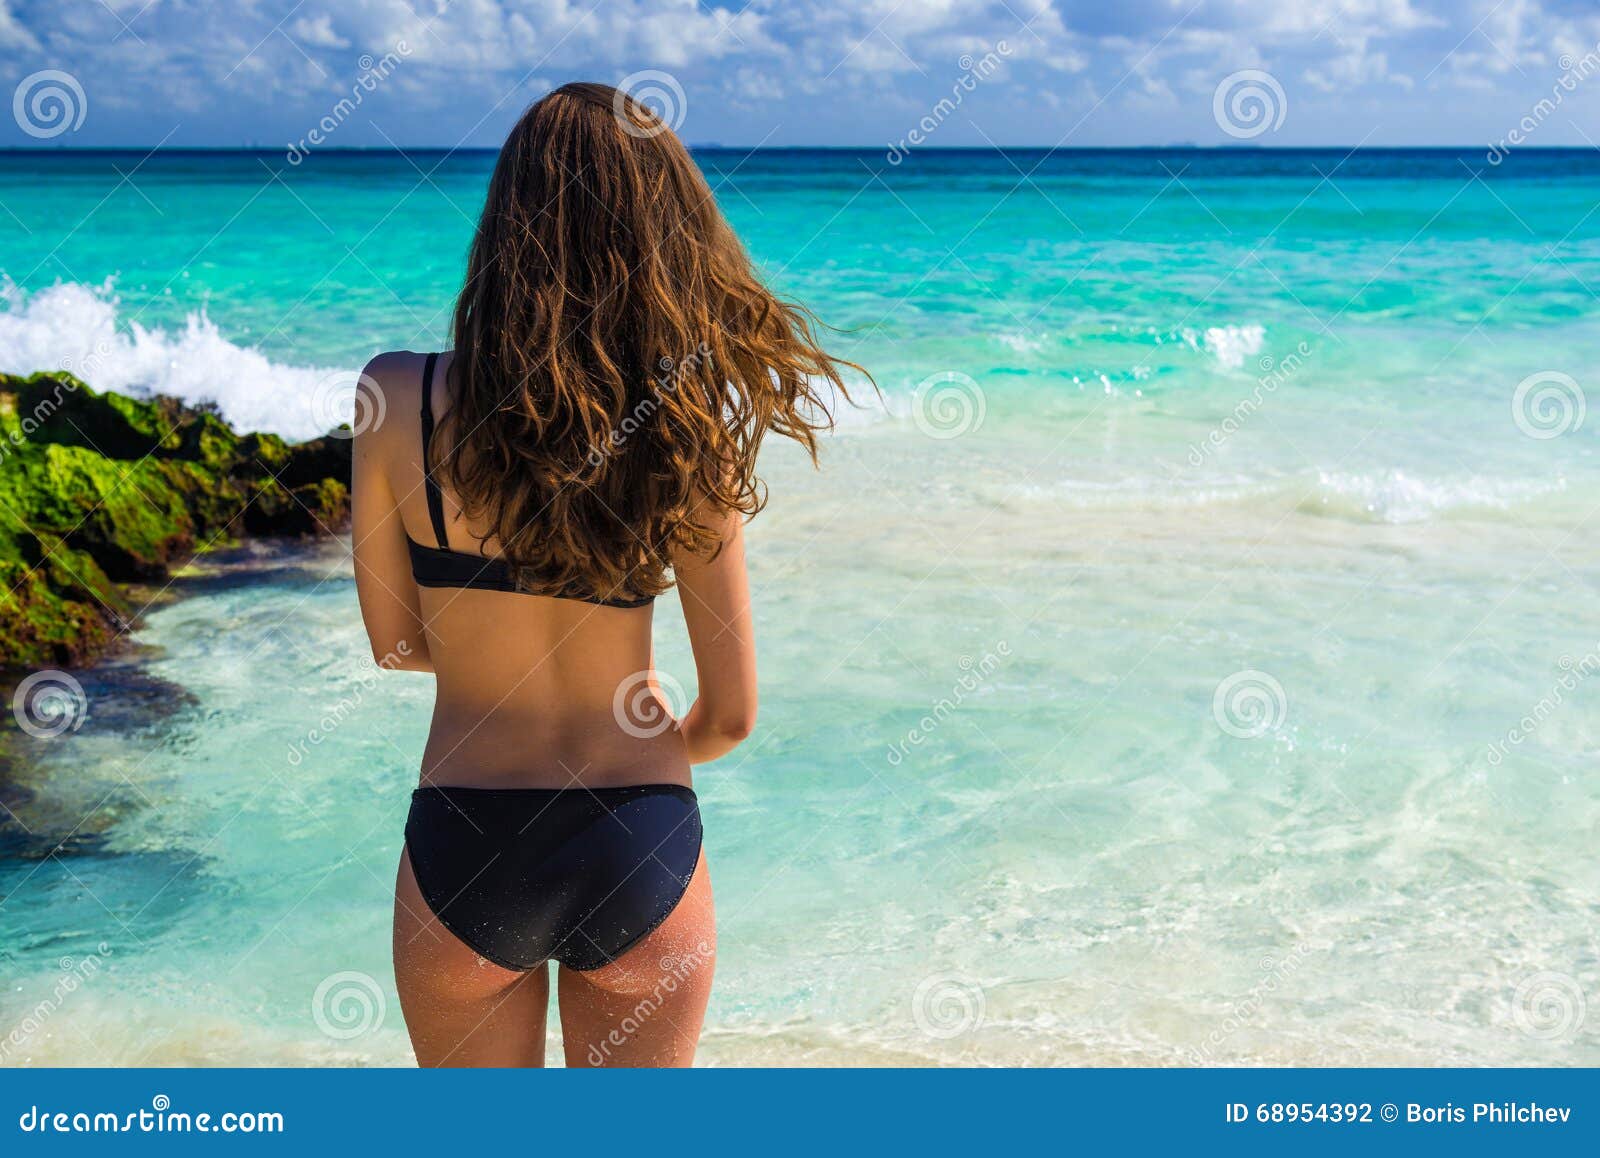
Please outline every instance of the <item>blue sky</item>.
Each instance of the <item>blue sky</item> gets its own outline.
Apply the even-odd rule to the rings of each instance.
[[[1287,145],[1488,144],[1523,123],[1529,145],[1588,145],[1600,140],[1600,7],[1594,0],[963,0],[710,0],[0,0],[0,75],[14,115],[0,119],[0,145],[289,145],[320,129],[326,146],[494,146],[526,103],[568,79],[624,80],[662,104],[689,143],[886,146],[918,129],[932,145],[1156,145],[1177,143]]]

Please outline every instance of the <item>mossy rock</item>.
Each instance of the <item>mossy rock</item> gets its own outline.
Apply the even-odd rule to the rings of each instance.
[[[162,581],[192,553],[235,542],[242,535],[316,535],[342,530],[349,518],[350,441],[336,434],[295,446],[272,434],[238,434],[209,406],[192,406],[168,397],[141,399],[95,390],[67,374],[38,374],[27,377],[0,375],[0,668],[20,669],[81,663],[104,650],[125,632],[131,608],[119,584]]]

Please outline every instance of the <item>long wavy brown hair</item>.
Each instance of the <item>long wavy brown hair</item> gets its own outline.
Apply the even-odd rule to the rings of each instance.
[[[831,427],[834,397],[850,401],[841,370],[862,368],[824,352],[814,334],[819,324],[806,308],[777,297],[763,285],[687,150],[662,119],[623,91],[590,82],[556,88],[526,111],[498,155],[455,314],[450,409],[437,437],[436,457],[466,516],[517,570],[520,585],[531,591],[616,598],[652,597],[669,587],[671,560],[714,554],[730,513],[751,517],[765,505],[767,491],[755,473],[758,449],[768,431],[795,439],[816,460],[818,433]]]

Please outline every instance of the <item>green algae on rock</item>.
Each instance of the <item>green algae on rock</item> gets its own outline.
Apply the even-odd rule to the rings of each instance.
[[[145,400],[95,390],[64,372],[26,376],[0,375],[0,670],[81,663],[101,652],[118,636],[135,610],[123,585],[163,581],[188,556],[249,536],[323,534],[340,530],[348,523],[350,442],[336,434],[294,445],[273,434],[238,434],[212,409],[161,396]]]

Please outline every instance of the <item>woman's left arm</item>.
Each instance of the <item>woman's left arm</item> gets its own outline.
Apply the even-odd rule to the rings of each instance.
[[[357,434],[354,440],[352,474],[352,533],[356,583],[360,607],[375,661],[389,670],[432,671],[418,589],[411,573],[405,530],[385,466],[384,442],[386,422]],[[382,389],[378,358],[363,373],[358,390]],[[363,399],[356,413],[383,414],[379,399]]]

